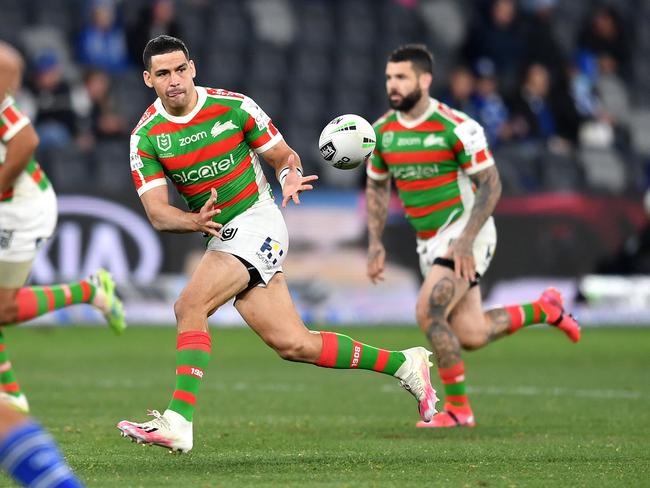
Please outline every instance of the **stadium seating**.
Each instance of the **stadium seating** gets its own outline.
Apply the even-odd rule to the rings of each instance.
[[[313,147],[323,124],[339,113],[357,113],[373,121],[386,110],[383,76],[385,59],[392,49],[405,42],[425,42],[432,48],[436,57],[434,97],[444,92],[448,82],[447,73],[463,59],[462,44],[472,25],[482,15],[475,1],[421,0],[417,2],[394,0],[274,0],[270,2],[227,0],[212,2],[201,0],[180,0],[176,4],[177,21],[199,70],[197,83],[246,92],[268,111],[292,144],[304,152],[303,163],[313,171],[322,172],[317,151]],[[601,153],[580,149],[559,158],[527,142],[518,147],[502,147],[496,152],[503,169],[506,193],[517,194],[556,187],[568,189],[590,188],[600,192],[606,179],[613,178],[605,186],[608,191],[618,191],[639,190],[644,181],[631,176],[632,166],[620,162],[630,158],[615,147]],[[88,17],[88,4],[82,0],[4,0],[0,20],[0,38],[16,44],[26,55],[30,65],[44,50],[54,50],[63,64],[68,81],[80,81],[84,70],[75,62],[76,52],[75,39]],[[618,10],[635,41],[635,51],[632,55],[633,77],[626,81],[631,101],[636,110],[631,115],[632,160],[645,162],[650,154],[647,138],[650,103],[650,35],[645,28],[650,18],[650,1],[613,0],[608,3]],[[577,39],[598,1],[558,0],[555,4],[552,26],[554,35],[568,59],[575,53]],[[152,99],[152,93],[142,85],[140,61],[134,58],[131,68],[121,74],[114,84],[114,102],[129,124],[134,124]],[[141,10],[150,4],[148,0],[119,1],[116,19],[125,28],[135,23]],[[54,156],[59,163],[74,167],[83,151],[71,150],[64,159]],[[274,33],[268,28],[270,20],[283,31]],[[53,161],[44,161],[45,166],[54,166]]]

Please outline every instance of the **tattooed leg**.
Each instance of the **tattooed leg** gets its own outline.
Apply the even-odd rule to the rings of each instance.
[[[430,341],[439,368],[445,368],[458,363],[461,359],[460,355],[461,347],[460,343],[449,323],[448,318],[450,311],[467,289],[467,284],[455,278],[450,270],[444,269],[437,270],[435,266],[424,284],[420,293],[416,313],[419,325]]]
[[[461,347],[466,350],[473,350],[478,349],[506,334],[510,325],[508,313],[503,314],[503,309],[496,309],[484,313],[479,287],[473,287],[465,294],[454,308],[449,318],[449,322],[454,334],[458,337]]]
[[[416,312],[418,323],[429,339],[436,359],[440,379],[445,398],[444,410],[433,417],[431,423],[418,426],[434,427],[458,425],[458,420],[469,425],[473,425],[473,417],[466,392],[464,364],[461,357],[461,343],[450,325],[449,318],[451,312],[468,290],[468,283],[455,277],[452,270],[434,265],[420,291]]]
[[[427,335],[430,341],[437,359],[438,366],[444,368],[448,367],[460,361],[460,344],[458,339],[452,331],[450,326],[447,320],[446,313],[447,308],[450,304],[454,294],[454,284],[452,280],[448,278],[443,278],[433,288],[429,301],[429,319],[430,323]]]
[[[487,330],[485,336],[485,343],[487,344],[508,335],[512,325],[510,316],[504,308],[498,308],[487,311],[485,314],[485,320],[487,324]]]
[[[470,350],[475,350],[510,334],[519,329],[513,326],[513,317],[518,315],[509,312],[507,308],[501,307],[485,311],[483,311],[479,288],[472,288],[462,298],[454,308],[449,318],[449,322],[454,333],[458,338],[463,349]]]

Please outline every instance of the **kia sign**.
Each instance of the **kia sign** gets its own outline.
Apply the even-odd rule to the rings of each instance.
[[[158,236],[147,220],[128,208],[115,202],[94,197],[78,195],[63,195],[58,197],[58,209],[59,217],[57,229],[54,236],[46,244],[35,260],[32,273],[32,280],[37,283],[50,283],[60,280],[74,280],[88,275],[100,267],[108,269],[118,282],[132,281],[141,284],[151,283],[159,273],[162,262],[162,247]]]

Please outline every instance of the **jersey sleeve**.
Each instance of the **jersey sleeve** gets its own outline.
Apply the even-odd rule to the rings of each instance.
[[[366,169],[366,173],[368,177],[374,180],[381,181],[388,179],[390,175],[388,168],[382,157],[381,152],[378,148],[381,147],[382,141],[382,134],[375,129],[376,141],[376,145],[371,156],[368,161]]]
[[[7,95],[2,101],[0,105],[0,139],[5,143],[12,139],[19,131],[30,123],[30,119],[17,108],[14,98]]]
[[[495,164],[494,160],[490,151],[483,127],[479,123],[472,119],[466,119],[460,123],[449,133],[450,143],[456,156],[457,161],[466,174],[471,175],[481,171]]]
[[[130,164],[132,177],[139,196],[151,189],[159,186],[166,185],[166,181],[163,167],[155,155],[155,151],[148,137],[136,134],[132,134],[130,140]]]
[[[244,97],[240,107],[244,137],[249,146],[258,154],[263,153],[274,146],[284,138],[274,125],[268,115],[249,97]]]

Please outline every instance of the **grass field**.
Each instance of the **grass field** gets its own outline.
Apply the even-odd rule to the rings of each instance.
[[[472,487],[585,486],[650,486],[650,329],[613,329],[585,330],[582,343],[571,345],[563,335],[549,329],[525,331],[478,352],[465,355],[473,403],[479,427],[441,431],[415,430],[416,402],[390,377],[363,371],[328,370],[281,361],[247,329],[213,330],[213,355],[199,398],[195,424],[195,449],[187,455],[169,455],[165,449],[135,445],[120,437],[115,425],[120,419],[143,419],[147,408],[164,409],[173,388],[175,331],[171,328],[134,328],[118,339],[102,328],[76,328],[53,329],[19,328],[6,331],[7,344],[20,381],[31,402],[33,414],[57,437],[69,462],[89,487],[202,487],[295,486],[344,487],[433,486]],[[418,331],[411,327],[343,329],[358,340],[390,348],[402,348],[424,343]],[[0,486],[14,486],[1,473]]]

